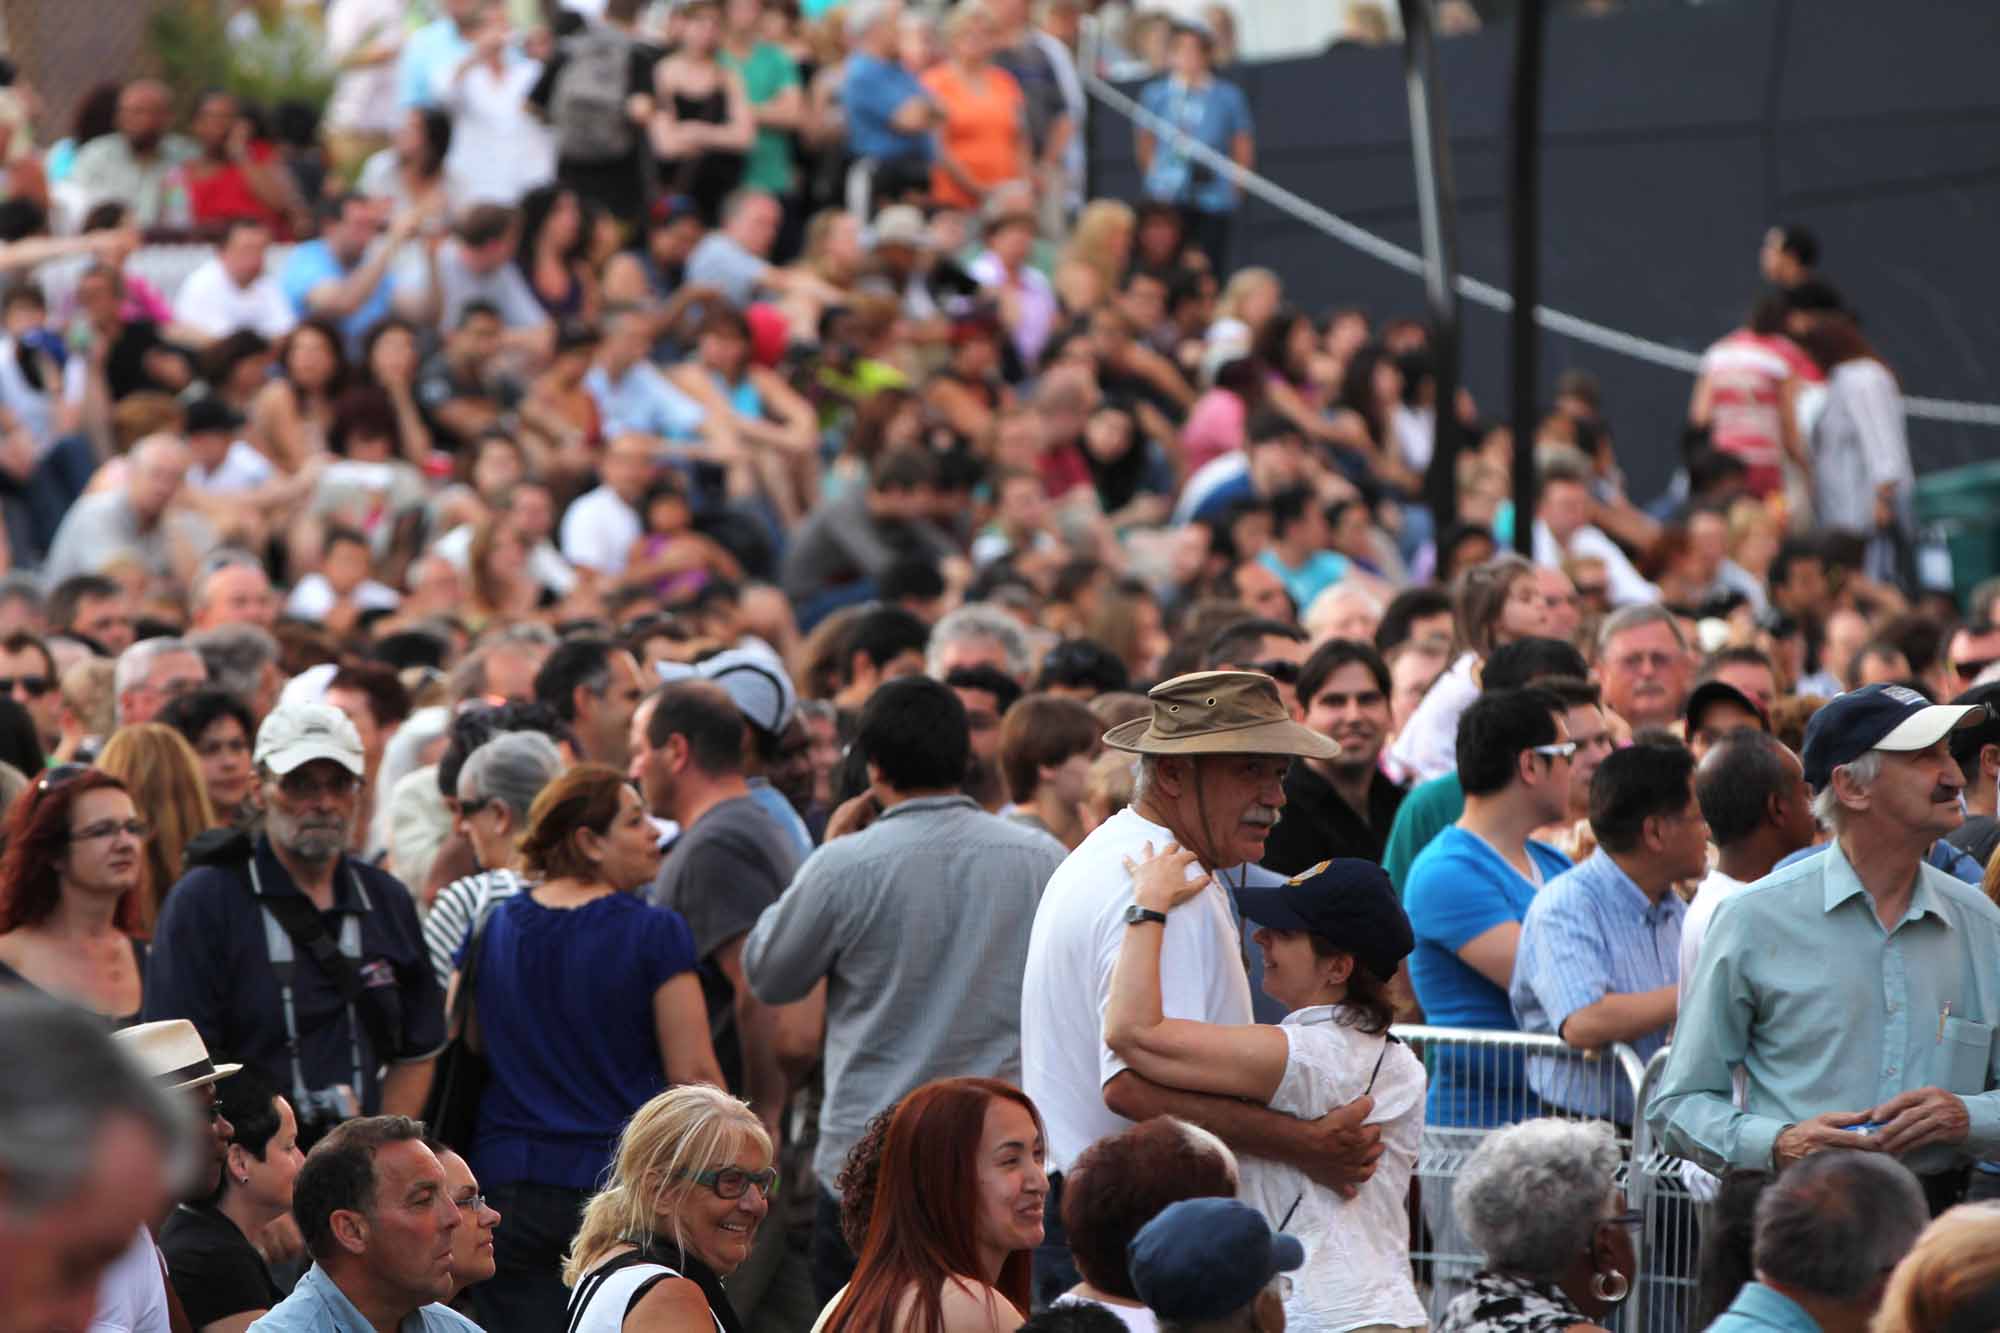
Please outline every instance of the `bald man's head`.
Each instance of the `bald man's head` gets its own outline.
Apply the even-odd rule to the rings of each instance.
[[[181,489],[189,462],[186,444],[175,435],[157,434],[143,438],[133,447],[128,460],[129,475],[128,492],[132,506],[143,522],[150,524],[157,521]]]

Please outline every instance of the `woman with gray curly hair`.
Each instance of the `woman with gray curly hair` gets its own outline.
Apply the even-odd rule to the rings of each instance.
[[[1609,1125],[1538,1118],[1497,1131],[1485,1139],[1466,1164],[1454,1191],[1454,1205],[1460,1224],[1484,1256],[1485,1266],[1438,1320],[1434,1333],[1602,1333],[1595,1323],[1627,1295],[1636,1261],[1631,1234],[1642,1219],[1628,1210],[1615,1176],[1622,1158]]]

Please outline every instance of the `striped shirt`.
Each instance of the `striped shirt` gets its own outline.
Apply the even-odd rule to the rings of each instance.
[[[1549,882],[1528,908],[1519,943],[1509,997],[1521,1031],[1559,1035],[1569,1016],[1612,994],[1635,994],[1677,984],[1682,925],[1687,906],[1671,891],[1654,903],[1601,847],[1591,857]],[[1529,1083],[1545,1101],[1579,1114],[1630,1125],[1634,1114],[1631,1093],[1605,1061],[1587,1066],[1576,1060],[1540,1057],[1529,1060]],[[1672,1029],[1670,1024],[1628,1043],[1643,1063],[1665,1045]]]
[[[425,947],[441,987],[446,986],[455,967],[454,959],[464,942],[473,923],[488,905],[518,894],[529,887],[528,882],[511,869],[496,869],[461,878],[440,889],[424,921],[423,932]]]

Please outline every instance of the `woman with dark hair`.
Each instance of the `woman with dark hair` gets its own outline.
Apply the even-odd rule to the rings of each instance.
[[[122,87],[119,80],[105,80],[91,86],[78,99],[75,106],[69,135],[51,145],[46,157],[45,172],[50,185],[58,184],[67,179],[74,164],[77,151],[84,143],[115,131],[117,106]]]
[[[753,110],[741,75],[718,59],[722,33],[719,0],[691,0],[677,10],[681,21],[679,46],[655,65],[653,73],[654,109],[648,130],[664,193],[691,196],[706,225],[715,226],[720,220],[724,198],[741,182],[756,132]]]
[[[497,1209],[511,1219],[496,1235],[497,1274],[472,1293],[487,1328],[563,1328],[566,1297],[559,1275],[581,1212],[611,1165],[620,1127],[637,1108],[672,1084],[723,1082],[712,1047],[692,936],[679,914],[651,907],[637,896],[659,869],[656,835],[639,796],[621,772],[603,764],[583,764],[564,773],[535,797],[519,847],[520,873],[533,887],[501,901],[458,954],[452,1002],[474,946],[479,950],[470,1002],[490,1071],[467,1158]]]
[[[1096,406],[1086,422],[1081,449],[1090,474],[1099,509],[1113,528],[1159,524],[1169,517],[1172,486],[1171,466],[1150,440],[1143,438],[1132,410],[1108,400]]]
[[[1180,435],[1181,466],[1188,477],[1220,456],[1243,450],[1248,444],[1248,423],[1264,407],[1267,375],[1260,362],[1246,355],[1226,359],[1215,372],[1212,384],[1191,405]]]
[[[390,201],[394,213],[415,210],[441,223],[450,216],[458,192],[444,167],[451,145],[453,123],[449,113],[439,108],[412,107],[393,135],[390,146],[373,153],[364,165],[357,180],[357,191],[365,197]]]
[[[200,377],[210,386],[212,393],[237,412],[247,417],[257,397],[268,381],[273,357],[273,347],[269,340],[249,329],[239,329],[213,342],[199,354]]]
[[[472,1307],[468,1289],[493,1277],[497,1271],[495,1231],[504,1218],[486,1199],[475,1175],[461,1154],[435,1139],[425,1138],[425,1146],[434,1153],[445,1173],[447,1193],[460,1214],[461,1225],[453,1231],[450,1266],[452,1289],[441,1303],[468,1315]]]
[[[1379,343],[1367,343],[1352,353],[1343,368],[1333,425],[1341,432],[1348,452],[1366,463],[1368,470],[1402,488],[1414,492],[1421,483],[1399,460],[1395,430],[1396,413],[1403,400],[1404,377],[1396,357]]]
[[[1511,552],[1464,571],[1454,588],[1454,632],[1457,654],[1452,666],[1434,683],[1389,750],[1388,762],[1415,781],[1426,781],[1456,769],[1456,730],[1460,716],[1480,693],[1483,665],[1496,648],[1523,638],[1547,636],[1549,628],[1548,605],[1539,590],[1535,565]]]
[[[1151,272],[1165,277],[1185,267],[1189,247],[1184,220],[1179,209],[1170,203],[1158,200],[1147,200],[1137,204],[1135,212],[1135,235],[1131,266],[1133,270]]]
[[[1350,1202],[1291,1165],[1260,1158],[1244,1158],[1242,1197],[1305,1242],[1309,1257],[1286,1300],[1286,1324],[1301,1329],[1421,1328],[1429,1317],[1413,1286],[1408,1247],[1408,1194],[1423,1128],[1426,1079],[1422,1062],[1388,1032],[1395,1011],[1387,989],[1415,939],[1386,873],[1370,861],[1340,858],[1272,887],[1237,890],[1238,901],[1264,957],[1263,990],[1290,1010],[1281,1025],[1226,1025],[1167,1018],[1162,1008],[1161,955],[1167,914],[1210,886],[1211,876],[1186,877],[1196,855],[1172,844],[1132,870],[1136,908],[1153,915],[1127,931],[1113,972],[1104,1025],[1105,1043],[1133,1072],[1155,1084],[1244,1099],[1310,1120],[1367,1095],[1374,1100],[1367,1122],[1380,1126],[1384,1151],[1374,1173]]]
[[[1904,402],[1895,374],[1882,362],[1850,314],[1819,313],[1801,338],[1806,352],[1826,373],[1825,402],[1811,430],[1811,480],[1814,516],[1820,526],[1860,533],[1865,539],[1862,572],[1874,579],[1895,584],[1907,583],[1914,574],[1909,555],[1916,528],[1912,503],[1914,477],[1906,432]]]
[[[1163,1115],[1095,1141],[1072,1164],[1062,1181],[1060,1214],[1081,1282],[1049,1303],[1056,1306],[1093,1305],[1111,1310],[1131,1333],[1152,1333],[1158,1325],[1133,1287],[1127,1268],[1127,1250],[1134,1236],[1157,1214],[1173,1202],[1196,1197],[1236,1198],[1240,1187],[1238,1162],[1229,1148],[1206,1129]]]
[[[419,510],[429,495],[423,475],[403,457],[405,445],[396,408],[387,395],[372,386],[357,386],[342,393],[335,403],[326,445],[334,459],[321,471],[309,512],[323,525],[350,526],[366,535],[378,560],[387,557],[400,519]],[[317,569],[321,558],[315,533],[303,529],[293,535],[294,569]],[[401,577],[392,569],[383,582],[396,583]]]
[[[78,768],[65,777],[60,769],[42,777],[9,811],[5,853],[0,855],[0,985],[27,985],[81,1005],[121,1028],[137,1021],[141,1007],[145,948],[138,938],[145,844],[150,834],[123,783],[100,770]]]
[[[256,801],[257,781],[251,757],[256,725],[249,709],[235,696],[219,690],[201,690],[175,697],[164,707],[156,720],[178,731],[193,748],[199,764],[203,785],[218,822],[224,827],[249,828],[262,815]]]
[[[267,382],[250,404],[249,439],[287,473],[296,472],[307,459],[325,452],[336,400],[345,386],[348,371],[342,336],[334,322],[317,316],[304,319],[280,342],[279,376]]]
[[[432,453],[433,439],[414,395],[421,358],[421,336],[415,325],[400,316],[390,315],[373,326],[364,336],[357,377],[358,383],[379,389],[388,398],[396,413],[404,456],[420,464]]]
[[[298,1146],[298,1126],[292,1106],[256,1070],[244,1069],[214,1085],[224,1116],[234,1131],[228,1146],[219,1191],[213,1198],[181,1203],[163,1224],[158,1237],[169,1277],[194,1330],[242,1329],[283,1299],[258,1242],[268,1226],[289,1214],[295,1180],[305,1158]]]
[[[534,296],[553,320],[595,323],[598,309],[597,283],[586,259],[590,237],[586,212],[576,192],[559,184],[545,184],[528,191],[519,202],[520,230],[515,263]]]
[[[853,1277],[820,1318],[820,1333],[935,1333],[1016,1328],[1030,1307],[1032,1251],[1044,1238],[1043,1210],[1048,1190],[1043,1127],[1039,1113],[1023,1092],[1007,1083],[985,1078],[955,1078],[928,1083],[904,1097],[885,1135],[868,1230]]]

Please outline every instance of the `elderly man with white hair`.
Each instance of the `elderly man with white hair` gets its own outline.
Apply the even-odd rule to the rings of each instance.
[[[190,457],[185,442],[171,434],[155,434],[138,441],[125,460],[125,485],[83,496],[69,510],[55,534],[42,572],[50,588],[75,574],[98,572],[123,555],[135,558],[150,574],[189,581],[204,553],[215,543],[213,529],[197,515],[172,509],[184,483]]]
[[[1334,638],[1372,644],[1385,610],[1383,603],[1369,590],[1351,582],[1342,582],[1329,587],[1317,596],[1305,611],[1301,621],[1314,648]]]
[[[1817,816],[1836,836],[1824,851],[1779,869],[1720,904],[1708,930],[1664,1075],[1646,1113],[1669,1150],[1709,1167],[1776,1168],[1829,1148],[1891,1153],[1919,1174],[1936,1209],[1963,1190],[1968,1162],[2000,1154],[2000,1069],[1993,1033],[2000,1018],[2000,912],[1976,889],[1925,863],[1933,841],[1959,827],[1962,775],[1948,748],[1951,731],[1986,716],[1983,704],[1935,706],[1904,686],[1874,685],[1842,695],[1813,715],[1801,753]]]
[[[1349,1196],[1373,1172],[1381,1132],[1363,1123],[1373,1106],[1366,1097],[1315,1121],[1297,1119],[1236,1098],[1173,1089],[1142,1079],[1104,1045],[1103,1026],[1115,962],[1126,931],[1148,922],[1163,925],[1163,1012],[1171,1018],[1239,1025],[1253,1021],[1237,916],[1227,889],[1217,882],[1171,915],[1148,911],[1135,904],[1131,866],[1173,845],[1193,852],[1202,871],[1215,876],[1258,863],[1286,798],[1282,779],[1294,758],[1334,758],[1340,745],[1292,720],[1269,675],[1218,670],[1175,677],[1150,691],[1151,715],[1112,728],[1104,743],[1140,756],[1133,803],[1098,826],[1063,862],[1042,894],[1030,938],[1022,992],[1022,1084],[1046,1118],[1051,1186],[1045,1243],[1036,1254],[1036,1291],[1047,1300],[1078,1281],[1060,1224],[1062,1177],[1089,1144],[1138,1120],[1169,1113],[1208,1129],[1240,1152],[1284,1163]]]
[[[190,641],[176,638],[155,638],[138,641],[119,656],[113,677],[118,724],[122,727],[151,721],[170,700],[207,684],[209,675],[203,658]]]

